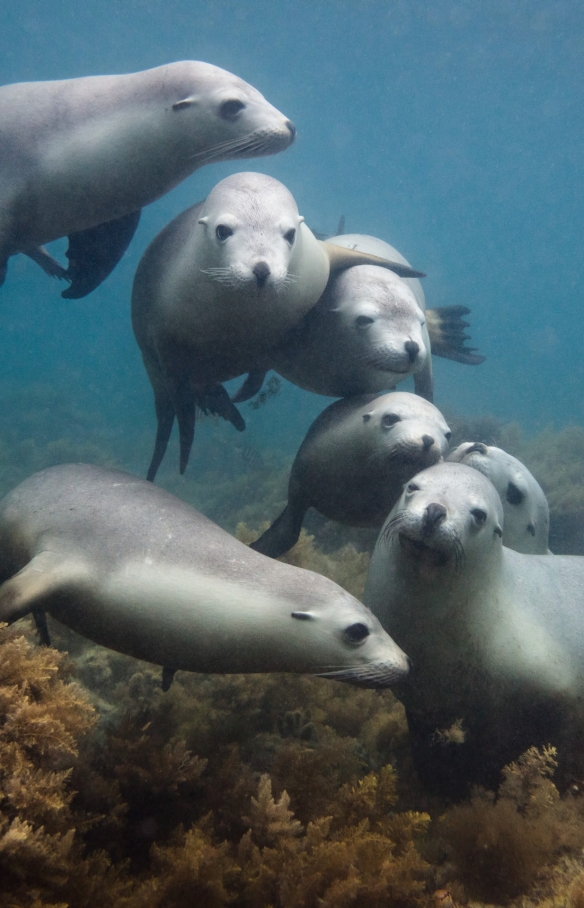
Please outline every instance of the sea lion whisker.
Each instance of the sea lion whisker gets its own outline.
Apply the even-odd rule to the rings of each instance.
[[[405,512],[405,509],[400,509],[394,516],[394,517],[387,521],[380,535],[380,539],[389,544],[394,536],[399,530],[400,526],[403,525],[403,516]]]

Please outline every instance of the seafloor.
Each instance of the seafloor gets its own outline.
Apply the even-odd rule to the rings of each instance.
[[[220,908],[323,908],[483,904],[584,907],[584,780],[574,776],[554,785],[554,771],[562,756],[550,748],[533,749],[504,770],[498,792],[476,791],[468,802],[452,805],[427,796],[418,784],[408,754],[408,732],[402,708],[391,693],[359,690],[329,681],[286,675],[221,676],[178,673],[169,693],[160,691],[160,670],[92,645],[51,621],[54,649],[39,648],[28,620],[0,632],[0,902],[3,908]],[[290,460],[276,450],[260,450],[218,427],[195,449],[187,480],[175,477],[172,451],[163,483],[247,543],[283,507]],[[77,443],[91,424],[93,438],[100,437],[95,415],[70,411],[53,388],[36,386],[4,398],[0,411],[12,415],[0,424],[0,491],[2,495],[33,471],[58,462],[85,461],[133,468],[137,439],[109,437],[102,443]],[[556,553],[584,554],[584,428],[549,429],[533,438],[488,416],[466,422],[449,413],[454,445],[465,439],[497,444],[524,461],[546,491],[551,509],[550,548]],[[325,573],[359,597],[362,591],[374,533],[349,530],[313,516],[287,561]]]

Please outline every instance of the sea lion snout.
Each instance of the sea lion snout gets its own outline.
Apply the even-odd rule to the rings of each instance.
[[[415,362],[415,361],[420,349],[420,345],[416,342],[409,339],[404,345],[406,351],[409,359],[411,363]]]
[[[258,287],[263,287],[271,273],[271,270],[266,261],[260,261],[253,266],[252,271],[255,277]]]
[[[424,535],[431,535],[438,526],[446,519],[447,513],[446,507],[440,503],[432,502],[425,509],[423,517],[422,530]]]

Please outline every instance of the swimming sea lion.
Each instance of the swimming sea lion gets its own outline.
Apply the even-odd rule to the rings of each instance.
[[[180,435],[180,472],[185,471],[193,439],[196,406],[223,416],[241,430],[245,423],[220,383],[249,371],[314,305],[324,290],[331,273],[369,260],[404,273],[415,273],[406,265],[318,241],[304,223],[290,190],[274,178],[258,173],[239,173],[220,181],[203,202],[178,215],[151,243],[138,266],[132,294],[132,324],[154,392],[158,431],[148,478],[153,480],[164,455],[176,414]]]
[[[296,128],[253,87],[227,71],[204,62],[182,61],[131,74],[12,84],[0,88],[0,285],[4,280],[8,258],[20,251],[34,258],[48,273],[72,281],[62,296],[75,299],[86,295],[101,283],[119,261],[137,228],[141,208],[167,192],[206,163],[272,154],[287,148],[295,140]],[[69,237],[69,266],[66,271],[42,248],[42,244],[64,236]]]
[[[530,746],[551,743],[567,754],[572,734],[581,735],[576,747],[581,750],[582,716],[578,727],[573,715],[584,694],[584,558],[576,556],[523,555],[503,546],[503,507],[493,484],[484,476],[464,464],[446,463],[433,466],[412,478],[386,521],[373,553],[364,600],[399,645],[406,648],[415,666],[407,683],[396,691],[406,708],[416,769],[427,786],[446,794],[462,795],[470,783],[496,784],[499,770]]]
[[[471,364],[481,363],[484,359],[465,346],[467,323],[461,318],[470,311],[464,307],[447,307],[426,311],[424,292],[418,279],[394,274],[371,265],[352,267],[334,277],[315,306],[253,372],[232,399],[236,404],[259,392],[266,371],[271,368],[302,389],[328,396],[342,397],[388,390],[412,374],[417,393],[432,401],[433,389],[431,352]],[[332,237],[329,242],[354,250],[366,252],[408,265],[407,261],[394,247],[374,237],[350,234]]]
[[[446,452],[451,433],[441,413],[431,403],[410,393],[394,392],[377,397],[369,395],[341,400],[330,405],[312,424],[294,460],[289,481],[287,506],[266,532],[250,547],[275,559],[292,547],[298,539],[304,516],[310,506],[329,518],[354,527],[380,527],[401,493],[403,484],[422,469],[440,461]]]
[[[550,554],[548,546],[549,528],[549,506],[543,490],[529,470],[517,459],[500,448],[480,443],[465,442],[448,454],[447,461],[463,463],[478,470],[493,483],[502,501],[504,513],[503,544],[519,552],[530,554]]]
[[[259,556],[185,503],[160,488],[126,473],[85,464],[71,464],[48,468],[23,482],[0,502],[0,620],[11,622],[34,610],[44,610],[75,631],[104,646],[164,666],[167,685],[173,670],[228,673],[278,671],[308,673],[371,687],[386,687],[408,672],[408,660],[365,607],[326,577]]]

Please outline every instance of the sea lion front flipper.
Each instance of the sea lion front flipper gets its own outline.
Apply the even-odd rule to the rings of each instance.
[[[0,621],[11,623],[31,612],[42,609],[47,599],[72,581],[78,581],[80,577],[87,575],[87,569],[63,555],[54,552],[44,551],[34,556],[27,565],[0,586]]]
[[[280,515],[264,533],[254,542],[250,544],[250,548],[271,558],[277,558],[289,551],[297,543],[301,530],[304,516],[307,508],[303,506],[292,507],[289,503]]]
[[[43,246],[39,246],[32,249],[27,250],[25,254],[34,261],[50,276],[69,280],[67,270],[62,267],[57,260],[52,257]]]
[[[51,644],[46,615],[45,610],[36,607],[32,609],[32,613],[39,636],[39,643],[43,646],[50,646]]]
[[[465,329],[471,326],[461,318],[471,313],[469,308],[458,305],[454,306],[442,307],[426,310],[426,322],[431,344],[432,354],[468,365],[478,365],[485,361],[486,357],[476,353],[477,348],[466,347],[465,343],[471,336],[465,333]]]
[[[176,672],[176,669],[169,668],[165,666],[162,670],[161,688],[163,692],[167,692],[170,688]]]
[[[392,271],[401,277],[412,278],[426,277],[425,273],[417,271],[406,265],[353,249],[337,246],[327,241],[320,243],[328,257],[331,273],[343,270],[356,265],[365,264],[376,265]]]
[[[423,369],[414,375],[414,383],[415,393],[419,396],[423,397],[431,403],[433,402],[433,373],[431,361],[431,357],[428,356]]]
[[[175,409],[170,396],[166,393],[155,393],[155,409],[157,420],[157,430],[154,449],[146,477],[148,481],[154,482],[155,477],[159,467],[164,457],[173,427],[175,416]]]
[[[237,391],[231,398],[232,403],[239,403],[244,402],[250,399],[260,392],[266,375],[266,370],[250,371],[243,383]]]
[[[99,286],[117,265],[127,248],[137,228],[141,213],[140,209],[117,219],[68,235],[69,244],[66,254],[69,260],[69,266],[63,276],[71,282],[70,287],[61,294],[63,298],[76,299],[86,296]]]

